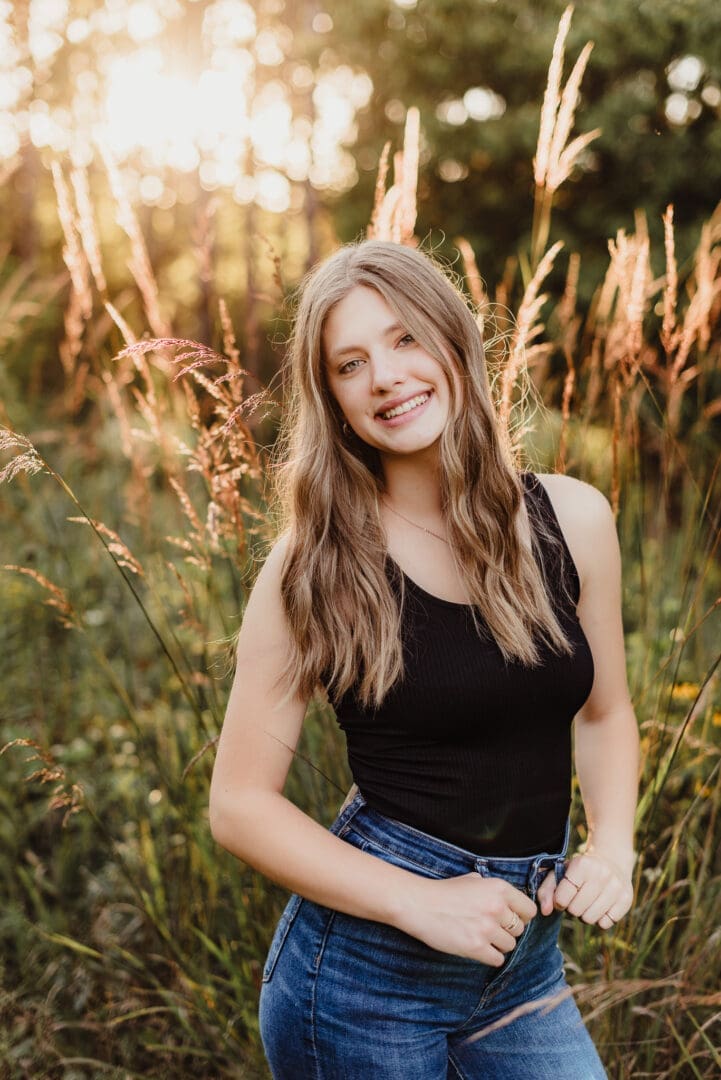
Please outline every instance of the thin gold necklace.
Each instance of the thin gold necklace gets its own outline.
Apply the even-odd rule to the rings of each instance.
[[[382,500],[387,508],[394,514],[413,526],[435,537],[445,543],[450,545],[450,542],[445,538],[423,526],[417,524],[404,516],[394,509],[384,500]]]

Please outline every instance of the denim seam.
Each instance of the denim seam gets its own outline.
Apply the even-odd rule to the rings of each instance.
[[[335,910],[330,909],[330,914],[327,920],[317,955],[314,959],[314,971],[311,995],[310,1020],[311,1042],[316,1075],[316,1080],[323,1080],[318,1053],[316,1022],[316,997],[317,985],[328,936],[337,914]]]
[[[454,1055],[452,1051],[449,1046],[448,1053],[448,1059],[450,1064],[453,1068],[457,1076],[462,1080],[466,1080],[465,1075],[461,1070],[459,1064],[456,1060]]]
[[[265,983],[270,982],[279,959],[298,914],[304,898],[298,894],[293,893],[288,901],[284,912],[281,918],[286,917],[286,924],[283,928],[277,942],[274,954],[271,958],[271,952],[276,944],[273,939],[261,974],[261,981]],[[275,932],[276,934],[280,925],[280,919]]]
[[[368,846],[374,847],[395,858],[403,861],[427,874],[432,874],[435,879],[442,880],[444,875],[438,874],[428,866],[417,862],[405,854],[391,848],[385,846],[374,837],[370,837],[361,830],[363,829],[356,824],[353,828],[354,832],[365,841]]]
[[[503,965],[490,979],[484,988],[476,1005],[469,1016],[454,1029],[456,1032],[466,1027],[486,1005],[491,998],[505,985],[507,973],[517,959],[519,946],[524,940],[528,933],[528,924],[518,939],[507,965]]]

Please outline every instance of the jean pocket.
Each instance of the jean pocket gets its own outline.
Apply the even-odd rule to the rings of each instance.
[[[276,927],[265,962],[262,974],[262,982],[267,983],[271,978],[285,941],[297,915],[303,898],[297,894],[293,894],[287,904]]]

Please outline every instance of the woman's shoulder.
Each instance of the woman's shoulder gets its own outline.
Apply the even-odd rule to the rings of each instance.
[[[269,542],[269,546],[265,552],[256,556],[253,561],[253,566],[250,577],[250,599],[262,594],[266,600],[272,595],[280,597],[281,585],[290,539],[289,530]]]
[[[614,515],[609,502],[604,494],[590,483],[564,474],[548,473],[536,473],[535,475],[547,494],[577,568],[582,588],[593,568],[594,557],[598,554],[599,545],[613,544],[616,540]]]
[[[602,508],[604,504],[610,506],[607,499],[600,490],[588,482],[560,473],[533,473],[547,491],[555,509],[557,504],[562,511],[567,513],[593,511],[594,508]]]

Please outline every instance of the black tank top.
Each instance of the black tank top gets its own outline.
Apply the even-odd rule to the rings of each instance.
[[[578,573],[546,490],[533,473],[521,473],[531,528],[539,513],[562,542],[561,555],[539,536],[547,581],[555,582],[565,575],[573,605],[564,600],[562,589],[551,599],[559,621],[574,647],[574,656],[554,654],[543,638],[536,638],[543,662],[537,668],[506,661],[477,609],[477,617],[485,632],[481,638],[473,625],[470,605],[448,601],[431,595],[406,576],[402,628],[405,674],[388,693],[380,709],[364,709],[352,688],[332,704],[347,741],[348,761],[353,778],[371,809],[480,855],[519,857],[562,848],[571,795],[571,723],[590,693],[594,676],[593,656],[575,612],[580,592]],[[388,557],[387,573],[397,596],[399,567]]]

